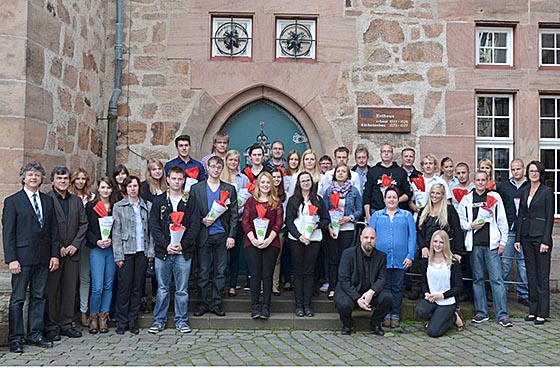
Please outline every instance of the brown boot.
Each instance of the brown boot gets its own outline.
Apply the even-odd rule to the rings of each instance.
[[[97,334],[99,332],[98,329],[98,315],[96,314],[92,314],[90,315],[89,324],[89,333],[93,334]]]
[[[101,312],[99,315],[99,332],[101,333],[105,333],[109,332],[108,325],[108,313],[106,312]]]

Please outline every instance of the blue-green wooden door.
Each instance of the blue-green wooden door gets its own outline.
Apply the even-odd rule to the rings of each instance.
[[[291,149],[296,149],[301,153],[309,147],[307,137],[297,121],[286,111],[277,105],[267,100],[261,100],[250,104],[243,108],[231,117],[225,124],[224,129],[230,135],[230,143],[227,149],[236,149],[246,158],[242,160],[240,167],[244,168],[247,164],[246,157],[246,152],[249,147],[256,143],[262,143],[269,151],[271,142],[278,140],[283,141],[286,155]]]

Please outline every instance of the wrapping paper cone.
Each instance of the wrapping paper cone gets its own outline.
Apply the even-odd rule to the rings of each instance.
[[[180,244],[184,233],[186,229],[183,225],[171,224],[170,227],[170,233],[171,239],[170,243],[173,245]]]
[[[492,211],[488,208],[483,206],[484,207],[480,207],[478,213],[476,221],[477,223],[481,224],[485,222],[490,222],[493,216],[493,215]]]
[[[332,205],[333,210],[334,209],[337,209],[339,206],[340,197],[340,193],[334,193],[329,195],[329,199]]]
[[[487,190],[495,190],[496,186],[495,182],[494,182],[490,180],[487,184],[486,187]]]
[[[331,220],[331,225],[333,229],[336,236],[337,238],[340,230],[340,226],[339,221],[343,216],[343,212],[338,209],[334,209],[329,211],[329,213]]]
[[[225,213],[228,209],[226,205],[217,201],[214,201],[212,205],[211,209],[208,215],[210,219],[214,220],[218,218],[224,213]]]
[[[422,174],[418,174],[420,175],[416,178],[411,178],[411,180],[414,184],[420,191],[425,192],[426,188],[425,187],[425,182]]]
[[[416,188],[414,188],[414,197],[415,203],[418,207],[423,208],[426,203],[425,202],[426,193]]]
[[[255,229],[256,236],[258,241],[262,241],[261,242],[265,240],[268,227],[270,220],[265,218],[254,218],[253,222]]]
[[[247,188],[241,188],[238,192],[238,206],[240,209],[244,206],[247,201],[251,196],[251,194],[248,190]]]
[[[170,215],[170,217],[172,221],[172,223],[178,226],[182,226],[181,223],[184,217],[184,215],[185,213],[181,211],[173,211]]]
[[[460,203],[463,197],[467,194],[468,194],[468,190],[465,189],[455,188],[451,190],[453,191],[452,192],[454,197],[458,203]]]
[[[303,224],[304,228],[302,232],[303,236],[308,239],[310,239],[312,234],[314,230],[314,227],[317,222],[316,220],[316,216],[308,215],[304,215],[303,218]]]
[[[494,207],[497,204],[498,200],[494,197],[490,195],[487,196],[486,207],[488,207],[490,209]]]
[[[101,236],[101,240],[106,240],[109,238],[111,231],[113,223],[113,217],[111,216],[106,216],[98,219],[100,230]]]
[[[194,178],[187,177],[185,182],[184,189],[186,192],[190,192],[190,188],[195,184],[198,183],[198,180]]]
[[[186,168],[185,173],[188,179],[189,178],[197,179],[199,174],[199,171],[198,167],[192,167],[194,168],[187,169]]]
[[[308,208],[309,215],[313,216],[317,214],[318,208],[317,206],[310,204],[309,203]]]
[[[103,217],[108,216],[108,212],[104,205],[102,201],[98,201],[96,205],[93,208],[93,209],[98,215],[98,216],[102,218]]]

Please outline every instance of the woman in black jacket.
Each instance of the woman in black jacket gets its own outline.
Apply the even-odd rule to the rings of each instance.
[[[416,315],[420,319],[429,321],[425,324],[425,332],[431,337],[437,337],[442,336],[454,323],[459,331],[464,330],[464,322],[456,311],[457,299],[462,287],[462,277],[460,264],[453,256],[450,249],[449,237],[445,231],[441,230],[437,230],[432,237],[429,252],[428,261],[424,266],[422,272],[422,290],[424,298],[416,308]]]
[[[554,220],[554,197],[553,190],[544,184],[545,176],[545,167],[540,161],[531,161],[526,168],[526,173],[531,185],[522,191],[520,199],[518,217],[516,225],[517,230],[515,248],[520,251],[522,243],[528,279],[529,297],[529,314],[524,320],[533,321],[537,325],[544,324],[545,319],[549,317],[550,291],[549,285],[552,244],[552,231]]]
[[[288,241],[292,258],[292,268],[296,309],[295,314],[299,317],[307,316],[313,317],[314,313],[311,307],[311,303],[314,281],[314,267],[318,256],[323,235],[322,231],[330,225],[330,218],[324,203],[316,193],[316,186],[310,173],[302,172],[297,176],[294,194],[289,200],[287,205],[285,222],[288,232]],[[317,208],[316,214],[310,222],[313,208]]]

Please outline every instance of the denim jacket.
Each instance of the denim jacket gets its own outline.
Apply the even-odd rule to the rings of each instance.
[[[116,203],[113,208],[113,217],[112,238],[114,258],[115,262],[124,261],[126,255],[131,255],[136,253],[136,227],[134,210],[128,197],[124,199]],[[145,241],[144,246],[144,250],[146,257],[154,257],[155,253],[152,239],[149,230],[149,214],[151,205],[139,198],[139,204],[140,208]]]
[[[344,216],[348,216],[352,217],[353,223],[363,215],[363,201],[362,197],[357,189],[353,185],[345,198],[344,211]],[[332,193],[329,186],[325,192],[324,200],[327,210],[332,210],[333,206],[330,201],[329,196]]]

